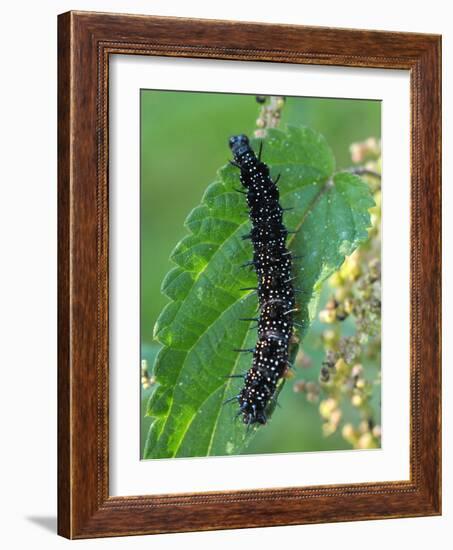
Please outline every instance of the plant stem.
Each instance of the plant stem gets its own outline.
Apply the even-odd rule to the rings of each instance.
[[[260,138],[266,137],[268,128],[275,128],[279,125],[281,117],[281,113],[285,103],[285,98],[282,96],[270,96],[269,101],[262,104],[258,118],[256,122],[258,127],[254,133],[255,137]]]
[[[347,170],[351,173],[357,175],[363,175],[377,178],[377,179],[381,180],[381,174],[372,170],[367,169],[362,167],[354,167]]]

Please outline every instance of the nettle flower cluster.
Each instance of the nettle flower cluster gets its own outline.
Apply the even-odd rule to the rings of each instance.
[[[381,266],[380,261],[381,239],[381,160],[380,143],[373,137],[363,142],[352,144],[350,148],[352,161],[357,164],[351,171],[360,174],[369,185],[373,193],[376,205],[371,212],[371,225],[368,241],[347,258],[339,270],[328,281],[329,295],[319,313],[319,319],[325,326],[321,335],[325,357],[320,368],[318,382],[299,381],[294,383],[294,391],[305,394],[309,402],[318,403],[324,436],[328,436],[340,430],[343,437],[354,448],[376,448],[380,446],[381,430],[378,420],[378,413],[380,406],[380,370],[381,324]]]

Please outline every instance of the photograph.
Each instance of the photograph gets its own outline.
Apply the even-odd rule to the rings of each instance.
[[[306,525],[346,522],[362,542],[371,538],[353,522],[441,515],[442,511],[441,382],[441,89],[442,36],[420,18],[418,30],[387,23],[388,29],[368,28],[366,19],[329,21],[324,8],[317,22],[292,16],[284,23],[275,21],[284,13],[272,13],[266,21],[209,18],[204,10],[193,17],[69,10],[58,15],[58,435],[58,534],[69,539],[79,539]],[[21,246],[16,255],[28,257],[31,247]]]
[[[140,334],[141,364],[136,365],[141,394],[140,427],[140,459],[157,459],[381,449],[381,344],[381,100],[365,98],[301,97],[140,89]]]

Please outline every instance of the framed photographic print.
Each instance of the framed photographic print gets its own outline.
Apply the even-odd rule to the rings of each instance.
[[[79,12],[59,15],[59,534],[78,538],[418,516],[440,514],[440,281],[440,37],[432,35]]]

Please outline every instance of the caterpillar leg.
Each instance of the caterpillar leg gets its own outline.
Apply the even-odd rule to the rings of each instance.
[[[222,405],[226,405],[234,401],[237,401],[239,397],[240,396],[234,396],[230,398],[229,398],[224,401],[223,401]]]
[[[258,161],[261,161],[261,157],[263,148],[263,141],[260,141],[260,143],[258,155]]]

